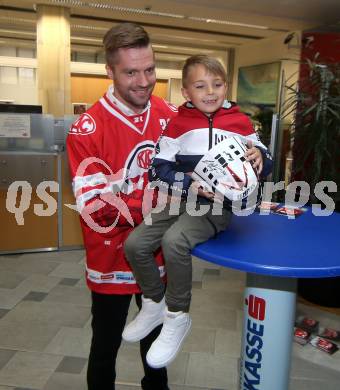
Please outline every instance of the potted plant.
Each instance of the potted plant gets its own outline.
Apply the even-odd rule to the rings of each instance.
[[[334,201],[336,210],[340,211],[339,185],[340,181],[340,63],[317,63],[317,55],[312,62],[307,59],[305,63],[300,64],[300,78],[298,83],[286,86],[287,90],[287,97],[283,109],[283,117],[287,117],[294,113],[291,123],[291,130],[293,144],[292,151],[293,160],[292,171],[292,180],[303,180],[309,183],[311,189],[310,204],[315,200],[313,191],[317,183],[321,181],[332,181],[336,183],[338,191],[327,193]],[[340,307],[340,277],[322,279],[299,279],[299,292],[302,297],[319,305],[334,307]]]
[[[317,57],[312,61],[308,60],[300,65],[300,78],[298,82],[292,85],[287,85],[287,98],[284,104],[282,117],[285,118],[294,113],[291,123],[291,132],[293,139],[292,153],[293,155],[292,180],[305,180],[311,186],[311,203],[313,203],[313,191],[317,183],[321,181],[333,181],[339,186],[340,178],[340,63],[329,64],[317,62]],[[330,194],[339,209],[339,191]]]

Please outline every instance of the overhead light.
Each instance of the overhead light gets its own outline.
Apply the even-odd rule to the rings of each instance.
[[[89,7],[103,9],[108,9],[116,11],[125,12],[136,13],[142,15],[148,15],[166,17],[181,19],[185,18],[185,16],[183,15],[171,13],[155,11],[153,11],[149,8],[144,9],[138,8],[134,8],[121,6],[117,6],[105,3],[88,3],[87,6]]]
[[[72,0],[50,0],[51,3],[63,4],[75,7],[85,7],[101,9],[106,9],[115,11],[126,12],[134,13],[142,15],[148,15],[166,17],[175,18],[179,18],[181,19],[186,17],[183,15],[177,14],[164,12],[152,11],[150,7],[143,8],[136,8],[113,5],[109,3],[95,2],[87,2]]]
[[[268,26],[256,25],[238,22],[234,22],[225,20],[212,19],[199,17],[191,16],[189,16],[188,19],[196,21],[199,21],[209,23],[219,24],[236,26],[257,29],[268,30],[269,28]]]
[[[265,26],[224,20],[191,16],[187,16],[180,14],[164,12],[156,11],[152,11],[151,7],[139,8],[128,7],[116,5],[104,2],[88,2],[72,0],[50,0],[51,3],[63,4],[75,7],[92,8],[110,10],[115,11],[132,13],[141,15],[145,15],[171,18],[180,19],[184,19],[201,22],[215,24],[235,26],[256,29],[267,30],[271,29],[267,26]]]
[[[80,7],[87,6],[87,3],[85,2],[73,0],[50,0],[51,3],[61,4],[63,5],[80,6]]]
[[[107,27],[102,27],[90,25],[72,24],[71,23],[71,28],[74,29],[82,29],[96,31],[107,31]]]

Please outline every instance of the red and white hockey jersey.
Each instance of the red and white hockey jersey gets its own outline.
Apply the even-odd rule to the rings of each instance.
[[[76,198],[78,210],[81,214],[81,222],[87,259],[86,270],[87,283],[90,289],[99,293],[116,294],[131,294],[140,291],[124,255],[123,244],[134,225],[142,221],[142,204],[144,189],[148,181],[148,169],[154,153],[155,145],[170,118],[176,115],[177,109],[160,98],[152,96],[145,110],[139,114],[135,114],[116,100],[111,86],[106,94],[85,113],[80,116],[71,127],[67,139],[67,149],[74,193]],[[161,275],[166,274],[160,252],[156,257]]]

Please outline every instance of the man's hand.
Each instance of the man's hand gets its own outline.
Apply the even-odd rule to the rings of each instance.
[[[251,141],[248,141],[247,145],[249,149],[245,152],[245,157],[247,161],[251,162],[252,165],[257,171],[259,175],[262,171],[263,167],[263,159],[261,151],[256,147],[252,145]]]

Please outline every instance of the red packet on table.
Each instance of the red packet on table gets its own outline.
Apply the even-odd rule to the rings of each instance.
[[[325,338],[332,341],[340,341],[340,331],[335,330],[330,328],[321,328],[318,335],[319,336],[323,338]]]
[[[288,218],[295,218],[303,214],[306,210],[306,209],[301,208],[297,208],[290,206],[282,206],[280,207],[279,207],[274,210],[273,210],[275,214],[278,214],[288,216]]]
[[[312,333],[315,332],[315,334],[318,330],[319,322],[316,320],[312,318],[300,316],[301,317],[298,317],[296,324],[297,327],[307,331],[308,332]]]
[[[303,329],[299,328],[295,328],[294,331],[294,341],[301,345],[303,345],[307,344],[310,338],[311,334],[311,333]]]
[[[333,354],[334,353],[339,349],[337,345],[328,340],[322,338],[318,336],[317,336],[310,340],[311,345],[312,345],[321,350],[329,354]]]

